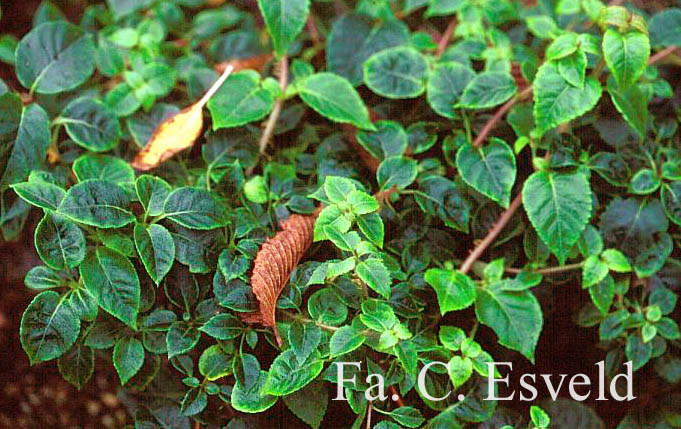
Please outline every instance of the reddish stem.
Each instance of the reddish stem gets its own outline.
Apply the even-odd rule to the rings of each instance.
[[[679,47],[675,46],[670,46],[658,52],[650,57],[649,61],[649,65],[652,65],[658,62],[664,58],[672,54]]]
[[[516,96],[512,98],[501,107],[497,111],[487,122],[473,143],[474,148],[482,145],[491,131],[495,128],[498,123],[511,108],[520,100],[528,96],[532,93],[532,86],[528,86]]]
[[[470,270],[473,265],[498,236],[510,220],[522,203],[522,195],[520,192],[512,202],[508,209],[502,214],[488,234],[473,250],[461,266],[460,271],[466,273]],[[521,99],[532,93],[532,86],[528,86],[523,91],[503,105],[485,125],[480,133],[474,141],[473,146],[478,147],[483,143],[489,133],[494,129],[496,125],[511,108]],[[678,47],[674,46],[670,46],[650,57],[649,62],[649,66],[672,54]]]
[[[401,407],[405,406],[405,404],[398,392],[395,386],[396,385],[390,385],[389,388],[390,391],[393,396],[397,398],[395,402],[397,403],[399,407]]]
[[[439,41],[437,49],[435,55],[438,58],[442,56],[445,50],[451,39],[457,23],[456,19],[452,19],[446,28],[445,31]]]
[[[494,241],[511,219],[513,215],[522,204],[522,195],[520,192],[514,199],[506,210],[502,214],[492,228],[484,238],[473,250],[461,266],[460,271],[465,274],[470,270],[473,265],[486,250]]]

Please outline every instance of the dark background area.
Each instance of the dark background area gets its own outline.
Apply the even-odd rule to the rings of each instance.
[[[23,284],[23,277],[30,268],[40,263],[33,246],[33,231],[40,215],[34,211],[20,237],[13,243],[0,242],[0,427],[31,428],[72,427],[94,428],[99,427],[122,427],[127,417],[118,397],[118,380],[110,363],[99,359],[92,380],[80,392],[64,381],[58,373],[56,360],[31,367],[19,341],[19,325],[22,313],[34,295]],[[605,352],[597,348],[598,333],[596,328],[580,328],[573,323],[573,315],[582,303],[589,299],[587,294],[567,278],[567,284],[554,286],[550,295],[540,297],[546,317],[545,324],[537,349],[537,361],[534,367],[516,353],[502,351],[494,357],[502,361],[514,361],[512,383],[517,387],[517,380],[522,373],[574,374],[585,373],[593,380],[598,380],[595,363],[605,358]],[[612,401],[598,402],[591,400],[587,402],[606,423],[607,427],[613,428],[631,408],[645,409],[654,400],[658,390],[650,364],[635,374],[635,394],[639,398],[631,404]],[[2,17],[0,21],[0,33],[11,33],[19,38],[31,28],[33,15],[41,0],[1,1]],[[325,427],[340,427],[351,424],[352,418],[344,404],[330,402]],[[89,2],[76,0],[54,1],[66,15],[76,21],[83,8]],[[300,427],[300,423],[286,412],[282,400],[269,414],[279,414],[278,424],[282,427]],[[0,63],[0,77],[14,89],[20,89],[11,68]],[[642,0],[637,4],[650,10],[676,5],[676,1]],[[495,335],[489,329],[480,329],[480,342],[497,352]],[[459,313],[450,321],[466,327],[475,316],[472,311]],[[526,415],[530,404],[506,403]],[[549,392],[540,389],[540,395],[547,397]],[[564,385],[561,396],[567,395],[567,389]],[[270,420],[266,426],[274,427]]]

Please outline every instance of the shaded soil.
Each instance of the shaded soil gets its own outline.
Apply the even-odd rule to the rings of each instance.
[[[97,367],[91,380],[80,392],[62,378],[58,371],[56,360],[31,367],[27,357],[20,346],[19,327],[22,313],[33,297],[32,293],[23,285],[23,277],[31,267],[40,263],[32,245],[32,226],[30,221],[20,239],[12,243],[0,243],[0,428],[47,428],[68,427],[91,428],[120,428],[125,424],[127,416],[117,396],[118,381],[111,368]]]

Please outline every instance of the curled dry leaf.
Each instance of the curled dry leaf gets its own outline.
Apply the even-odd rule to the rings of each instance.
[[[192,146],[201,133],[203,126],[203,117],[202,110],[205,105],[234,70],[233,67],[227,67],[222,74],[200,100],[160,123],[143,149],[136,155],[131,164],[135,169],[145,171],[154,168],[177,153]]]
[[[259,302],[259,312],[241,314],[245,323],[260,323],[265,326],[272,327],[278,344],[282,343],[275,321],[275,311],[278,298],[288,281],[291,273],[298,264],[301,258],[313,241],[313,231],[317,213],[313,215],[303,215],[293,214],[280,224],[281,230],[272,237],[266,240],[256,255],[251,276],[251,287]]]

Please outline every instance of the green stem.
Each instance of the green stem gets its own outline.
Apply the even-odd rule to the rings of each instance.
[[[319,328],[334,332],[339,330],[340,328],[338,327],[327,325],[313,320],[293,313],[288,312],[284,312],[285,315],[292,319],[305,323],[311,323],[315,324]]]

